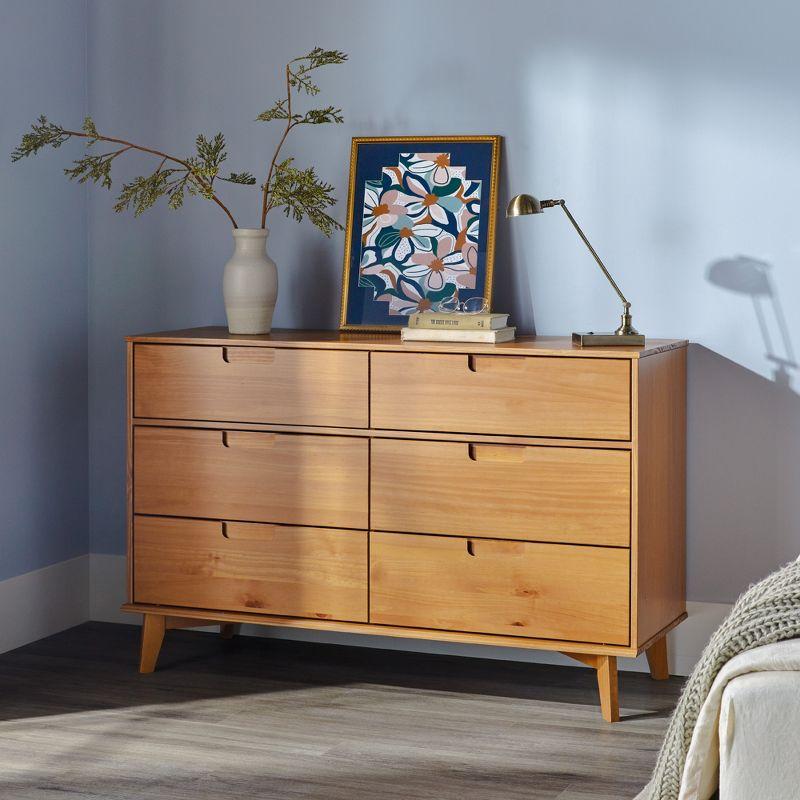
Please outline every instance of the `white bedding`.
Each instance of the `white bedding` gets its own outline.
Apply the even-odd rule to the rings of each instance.
[[[796,693],[791,704],[784,701],[792,686],[800,687],[800,640],[794,639],[760,647],[741,653],[729,661],[718,674],[701,709],[686,759],[679,800],[709,800],[721,782],[720,800],[795,800],[800,797],[800,698]],[[780,687],[782,694],[776,703],[766,692],[768,686]],[[720,773],[720,751],[723,751],[722,773]],[[723,728],[721,717],[724,708],[726,712]],[[644,790],[637,799],[648,797]]]
[[[720,756],[719,777],[720,800],[789,800],[800,796],[800,671],[770,671],[744,674],[731,680],[723,693],[719,725]]]

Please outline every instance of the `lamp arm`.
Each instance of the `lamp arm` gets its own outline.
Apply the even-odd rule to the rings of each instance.
[[[567,207],[564,199],[553,201],[542,201],[542,207],[545,207],[545,203],[561,206],[564,212],[585,244],[609,282],[623,303],[626,309],[630,308],[630,303],[626,298],[614,280],[590,242]]]

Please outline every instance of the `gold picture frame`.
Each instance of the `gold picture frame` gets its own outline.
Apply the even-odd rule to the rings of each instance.
[[[353,137],[351,147],[347,215],[345,233],[345,247],[340,306],[340,331],[399,332],[404,326],[400,324],[384,324],[373,319],[366,321],[353,321],[357,314],[351,306],[351,289],[358,284],[361,274],[361,261],[364,242],[362,224],[365,192],[363,177],[359,186],[360,153],[366,145],[388,145],[388,148],[378,149],[381,153],[397,145],[436,144],[438,152],[451,143],[463,161],[470,152],[468,145],[476,144],[475,155],[469,163],[478,165],[478,171],[469,177],[474,181],[479,174],[481,181],[488,180],[489,189],[488,198],[481,189],[479,232],[483,250],[476,244],[475,251],[478,261],[475,266],[476,286],[480,280],[481,289],[479,293],[491,303],[495,245],[499,162],[502,137],[498,135],[457,135],[453,136],[405,136]],[[379,317],[377,298],[373,297],[372,317]],[[485,235],[481,228],[486,218]],[[353,230],[357,218],[359,230]],[[389,317],[387,301],[385,317]],[[360,207],[355,209],[360,197]],[[391,314],[396,318],[401,314]]]

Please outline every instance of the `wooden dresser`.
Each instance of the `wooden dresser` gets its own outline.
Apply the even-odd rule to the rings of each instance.
[[[127,610],[144,614],[140,671],[153,672],[166,629],[218,622],[229,637],[239,622],[561,651],[597,669],[603,718],[618,720],[616,658],[646,651],[654,678],[667,677],[666,633],[685,617],[685,341],[650,340],[644,348],[579,349],[565,338],[531,337],[500,345],[401,343],[397,336],[285,330],[265,336],[232,336],[224,328],[202,328],[128,338],[129,578]]]

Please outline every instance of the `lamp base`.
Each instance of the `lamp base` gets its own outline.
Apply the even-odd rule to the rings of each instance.
[[[577,332],[572,332],[572,344],[583,347],[634,346],[645,346],[645,336],[642,334],[627,334],[605,333],[585,332],[581,333]]]

